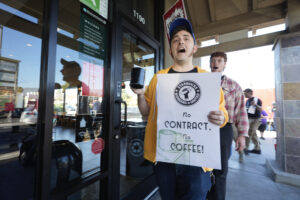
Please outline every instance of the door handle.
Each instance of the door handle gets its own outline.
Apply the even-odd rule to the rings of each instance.
[[[125,111],[124,116],[124,121],[120,127],[121,128],[126,128],[127,126],[127,104],[124,100],[120,99],[121,100],[116,100],[115,103],[122,104],[124,104]]]

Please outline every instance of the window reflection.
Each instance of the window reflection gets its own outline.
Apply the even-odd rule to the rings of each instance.
[[[122,107],[122,121],[125,125],[122,130],[122,136],[120,142],[120,146],[121,150],[120,155],[120,183],[121,181],[120,196],[124,195],[132,189],[146,177],[152,173],[152,164],[144,159],[143,155],[144,153],[144,138],[146,122],[147,119],[143,118],[139,111],[137,103],[137,95],[133,93],[130,88],[131,72],[132,68],[137,67],[143,68],[145,72],[145,82],[144,80],[145,89],[149,84],[154,74],[155,64],[155,53],[154,49],[145,43],[135,35],[128,32],[123,32],[123,39],[122,44],[123,50],[122,54],[123,58],[122,100],[126,102],[128,108]]]
[[[0,181],[1,195],[1,199],[33,199],[37,145],[37,132],[36,125],[38,116],[39,82],[40,78],[41,32],[41,26],[37,23],[37,19],[40,18],[40,24],[42,24],[42,14],[43,2],[38,3],[33,6],[32,1],[20,2],[22,1],[0,1],[0,8],[1,15],[0,20],[0,168],[1,176]]]
[[[58,26],[58,39],[56,60],[55,83],[54,100],[53,139],[54,143],[58,143],[62,141],[69,145],[71,155],[78,161],[76,165],[69,166],[76,175],[78,180],[100,170],[101,151],[93,151],[94,144],[99,141],[104,143],[105,134],[102,130],[105,110],[103,102],[104,96],[104,69],[106,66],[106,53],[107,31],[105,25],[100,21],[89,14],[83,4],[76,0],[65,2],[60,1],[60,9]],[[68,158],[60,160],[64,163],[69,163]],[[71,181],[70,177],[66,181]],[[56,173],[55,169],[51,170]]]
[[[130,88],[131,70],[134,67],[142,67],[145,71],[145,77],[144,86],[148,86],[154,74],[155,64],[155,56],[154,49],[152,48],[134,35],[124,31],[123,36],[123,76],[122,98],[127,104],[127,121],[132,122],[141,122],[147,119],[143,119],[138,109],[137,102],[137,97]],[[123,119],[124,120],[125,113],[124,107],[122,107]]]
[[[67,140],[77,145],[81,151],[83,157],[82,166],[82,173],[83,175],[92,170],[98,171],[100,166],[100,155],[91,153],[91,146],[95,139],[103,137],[102,129],[103,115],[103,92],[104,70],[104,66],[93,64],[79,58],[77,51],[58,45],[57,48],[57,55],[56,78],[54,98],[55,121],[55,126],[53,132],[53,140]],[[61,58],[60,55],[67,55]],[[97,63],[101,63],[100,59]]]

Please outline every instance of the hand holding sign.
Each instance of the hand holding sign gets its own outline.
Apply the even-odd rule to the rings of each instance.
[[[211,111],[208,115],[208,121],[218,126],[221,126],[224,122],[225,119],[224,114],[222,111]]]

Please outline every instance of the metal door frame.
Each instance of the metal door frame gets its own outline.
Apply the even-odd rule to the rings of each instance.
[[[140,29],[139,26],[134,25],[135,23],[128,17],[123,14],[116,8],[114,11],[114,20],[112,31],[112,47],[111,54],[112,58],[111,67],[111,91],[113,91],[110,99],[111,111],[112,111],[111,116],[110,124],[112,136],[112,161],[111,166],[114,168],[109,176],[112,178],[109,192],[110,198],[108,199],[142,199],[154,190],[156,186],[154,174],[146,178],[137,186],[124,196],[120,198],[120,150],[121,126],[120,128],[121,118],[121,113],[120,115],[121,106],[119,102],[121,101],[121,93],[122,71],[122,48],[123,32],[126,31],[136,36],[148,45],[154,49],[155,53],[155,73],[161,68],[160,62],[161,64],[161,47],[159,42],[154,39],[154,37]]]
[[[41,39],[42,40],[40,73],[39,104],[38,112],[39,114],[37,123],[38,131],[38,150],[34,191],[34,199],[42,199],[46,200],[51,199],[61,199],[99,180],[101,185],[105,185],[105,187],[101,188],[100,199],[108,199],[108,183],[110,179],[109,174],[111,167],[109,164],[111,159],[109,155],[109,138],[106,138],[111,134],[107,134],[105,140],[107,145],[101,156],[101,171],[85,178],[83,178],[79,181],[74,181],[66,184],[64,188],[59,190],[50,191],[51,167],[52,136],[53,118],[53,107],[54,87],[55,77],[56,57],[57,35],[57,29],[59,6],[59,0],[44,0],[43,17],[43,29]],[[110,97],[108,87],[110,79],[106,79],[104,85],[104,94],[108,97]],[[108,118],[111,113],[107,112],[106,113],[104,124],[108,124]],[[111,23],[105,19],[102,19],[108,23],[106,25],[109,31],[111,30]],[[110,66],[110,57],[108,52],[108,60],[107,65]],[[110,70],[106,70],[105,73],[108,74]],[[108,45],[108,51],[109,53],[109,43]],[[110,100],[104,100],[108,102]]]
[[[116,103],[121,97],[118,93],[121,86],[119,83],[122,78],[122,66],[122,34],[124,29],[136,35],[155,50],[156,59],[155,63],[156,67],[155,72],[162,68],[163,62],[163,52],[164,30],[161,16],[164,11],[164,1],[155,0],[155,28],[154,33],[159,42],[156,41],[153,36],[145,32],[132,20],[119,13],[114,0],[109,0],[109,12],[112,12],[112,20],[104,20],[108,29],[111,33],[108,45],[108,61],[105,73],[104,94],[108,97],[104,99],[107,111],[105,117],[106,130],[103,130],[108,133],[105,139],[106,143],[106,147],[101,156],[101,171],[79,181],[70,183],[62,190],[50,193],[50,189],[51,167],[50,169],[51,156],[53,105],[56,59],[57,29],[59,6],[59,0],[44,0],[43,30],[42,34],[40,86],[39,93],[41,98],[39,98],[39,112],[38,121],[39,143],[38,150],[37,169],[35,177],[35,184],[34,199],[60,199],[82,189],[95,182],[100,180],[100,199],[120,199],[120,181],[119,177],[120,171],[120,143],[118,139],[120,136],[120,104]],[[153,188],[145,187],[155,183],[154,177],[150,176],[145,179],[129,194],[122,199],[131,199],[142,198],[143,195],[151,192]],[[111,7],[114,3],[114,8]]]

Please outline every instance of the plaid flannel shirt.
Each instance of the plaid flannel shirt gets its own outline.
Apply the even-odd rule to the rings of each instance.
[[[238,136],[248,136],[248,131],[249,127],[248,118],[245,105],[245,98],[242,90],[238,83],[224,75],[222,77],[221,86],[223,90],[225,99],[225,106],[228,112],[229,118],[229,123],[233,123],[236,127],[238,132]]]

